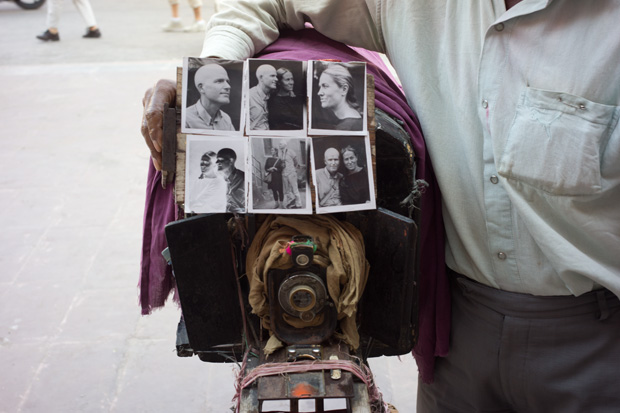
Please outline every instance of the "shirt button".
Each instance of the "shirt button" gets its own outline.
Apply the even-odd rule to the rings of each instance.
[[[499,252],[497,255],[500,260],[505,260],[507,257],[507,255],[503,252]]]
[[[490,179],[491,183],[495,184],[499,183],[497,182],[499,181],[497,176],[495,175],[491,175]]]
[[[502,23],[498,23],[500,24],[495,25],[495,30],[498,31],[502,31],[504,28],[504,24]]]
[[[488,108],[488,101],[486,100],[482,100],[482,106],[485,110],[486,109]]]

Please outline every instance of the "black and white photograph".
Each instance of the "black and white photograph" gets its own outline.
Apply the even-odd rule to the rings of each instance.
[[[305,214],[312,214],[311,192],[308,181],[309,142],[307,137],[260,137],[252,136],[250,140],[250,160],[251,180],[249,202],[249,211],[256,213]]]
[[[345,63],[339,62],[309,61],[308,78],[310,121],[309,134],[316,135],[363,135],[367,134],[366,67],[365,62],[353,62]]]
[[[245,94],[247,100],[246,131],[247,135],[286,136],[300,136],[305,134],[307,121],[307,111],[305,107],[307,92],[306,69],[307,63],[303,61],[277,60],[248,59],[247,70],[247,80],[245,84],[248,89]]]
[[[242,136],[245,118],[243,108],[243,78],[245,62],[206,58],[186,57],[183,62],[181,128],[183,133],[225,136]]]
[[[247,186],[246,167],[247,139],[243,137],[229,138],[225,142],[219,137],[211,137],[195,135],[187,135],[186,156],[185,199],[185,213],[223,213],[227,212],[246,213],[246,190]]]
[[[315,188],[316,202],[316,213],[327,213],[360,210],[376,209],[376,204],[369,138],[368,136],[328,136],[312,138],[312,174]]]

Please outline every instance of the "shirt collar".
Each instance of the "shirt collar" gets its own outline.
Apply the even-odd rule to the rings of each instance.
[[[267,94],[265,93],[260,85],[260,84],[256,86],[256,88],[258,97],[259,97],[263,100],[267,101],[269,98],[269,94]]]
[[[501,23],[513,18],[537,12],[548,7],[554,0],[523,0],[517,4],[513,7],[498,17],[494,24]],[[503,4],[505,0],[501,0]],[[504,8],[505,11],[505,5]]]
[[[203,106],[201,101],[199,101],[198,108],[198,113],[200,118],[208,125],[212,126],[218,123],[222,118],[221,110],[218,109],[218,110],[213,118],[212,118]]]
[[[240,170],[235,167],[231,173],[226,180],[229,183],[233,182],[238,179],[238,177]]]

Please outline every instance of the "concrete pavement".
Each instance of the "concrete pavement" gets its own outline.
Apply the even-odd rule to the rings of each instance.
[[[148,317],[141,317],[137,301],[137,288],[144,193],[148,152],[139,134],[142,92],[160,78],[173,78],[183,56],[198,55],[202,42],[202,33],[162,33],[159,27],[168,20],[169,10],[166,0],[91,0],[103,37],[99,39],[81,39],[86,27],[72,3],[65,1],[60,26],[61,42],[43,43],[34,37],[45,29],[45,9],[25,12],[10,2],[0,2],[0,98],[3,103],[0,113],[0,196],[3,206],[0,219],[0,412],[227,412],[233,392],[234,365],[201,363],[197,358],[178,358],[174,352],[175,331],[180,311],[172,304]],[[404,413],[415,412],[416,367],[411,357],[373,359],[372,364],[381,392]],[[191,22],[191,11],[184,1],[179,5],[186,25]],[[206,1],[202,9],[206,19],[213,11],[212,1]]]

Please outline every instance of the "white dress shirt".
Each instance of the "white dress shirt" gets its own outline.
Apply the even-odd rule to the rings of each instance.
[[[578,295],[604,285],[620,297],[620,126],[620,0],[524,0],[506,12],[504,0],[459,1],[455,0],[251,0],[240,3],[222,3],[222,11],[209,22],[202,54],[237,60],[251,56],[278,37],[278,26],[303,29],[306,16],[318,31],[338,41],[386,53],[400,78],[408,100],[420,120],[442,194],[447,241],[446,260],[449,267],[477,281],[499,289],[542,295]]]

